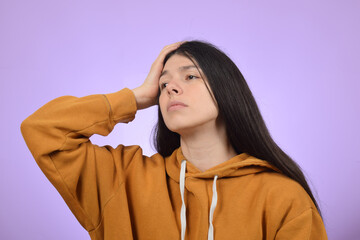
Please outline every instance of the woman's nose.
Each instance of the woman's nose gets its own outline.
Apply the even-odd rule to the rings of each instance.
[[[170,95],[173,94],[177,95],[182,93],[182,91],[180,87],[180,85],[179,87],[176,83],[172,82],[169,82],[167,86],[166,87],[169,95],[170,93]]]

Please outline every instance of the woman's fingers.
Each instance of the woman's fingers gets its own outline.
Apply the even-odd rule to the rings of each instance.
[[[158,82],[161,72],[163,68],[163,62],[167,54],[176,49],[183,43],[186,41],[180,41],[182,42],[178,42],[168,45],[166,45],[161,51],[159,55],[152,65],[149,76],[150,76],[154,79],[151,79],[151,82],[155,84],[155,83],[158,84]]]
[[[159,80],[161,73],[163,69],[163,62],[167,54],[176,49],[186,41],[177,42],[172,44],[166,45],[160,52],[158,56],[155,60],[151,66],[150,72],[141,86],[133,90],[135,94],[138,106],[141,110],[142,108],[146,108],[155,104],[156,104],[157,100],[156,98],[158,94],[159,88]]]
[[[153,65],[159,65],[156,67],[161,67],[159,66],[160,64],[162,68],[163,61],[168,53],[178,48],[181,44],[185,42],[186,41],[180,41],[182,42],[178,42],[168,45],[166,45],[161,51],[159,55],[155,61],[154,61]]]

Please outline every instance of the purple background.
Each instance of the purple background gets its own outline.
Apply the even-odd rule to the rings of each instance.
[[[221,48],[238,66],[244,75],[254,95],[273,138],[304,170],[322,208],[329,239],[358,239],[360,234],[359,185],[360,114],[359,43],[360,1],[286,1],[261,1],[257,0],[225,1],[164,1],[52,1],[0,0],[0,75],[1,137],[0,186],[0,239],[89,239],[87,232],[79,224],[55,189],[38,168],[23,140],[20,131],[21,121],[50,100],[63,95],[85,96],[90,94],[115,92],[125,87],[134,88],[141,84],[146,77],[152,63],[165,45],[178,41],[196,39],[207,40]],[[129,124],[118,125],[108,137],[94,136],[91,141],[98,144],[139,144],[147,155],[153,154],[149,139],[156,117],[156,107],[137,112],[136,120]]]

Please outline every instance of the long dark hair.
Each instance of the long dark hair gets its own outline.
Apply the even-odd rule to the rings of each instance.
[[[226,127],[227,136],[235,151],[239,154],[244,152],[250,155],[267,161],[278,169],[284,174],[299,183],[304,188],[311,198],[320,213],[320,209],[316,201],[301,169],[298,164],[289,157],[274,141],[271,136],[261,115],[260,111],[249,87],[239,69],[229,57],[216,47],[208,42],[200,41],[190,41],[184,43],[177,49],[169,53],[164,60],[164,65],[171,56],[175,54],[186,56],[198,67],[202,70],[206,78],[202,75],[202,79],[207,79],[216,101],[219,111],[219,117],[221,117]],[[154,145],[158,153],[165,157],[171,155],[176,148],[180,147],[180,135],[169,130],[166,126],[159,107],[158,114],[158,122],[155,128],[154,141]]]

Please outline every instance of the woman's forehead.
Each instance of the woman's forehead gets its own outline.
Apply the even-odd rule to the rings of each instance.
[[[189,57],[178,54],[173,54],[175,55],[171,56],[165,64],[161,76],[168,74],[166,73],[178,71],[179,72],[188,70],[192,70],[199,71],[202,75],[202,71],[201,69],[198,65],[196,61],[194,59],[190,59]]]
[[[169,58],[165,64],[164,69],[166,68],[173,67],[179,67],[181,65],[186,64],[191,65],[189,64],[194,65],[193,61],[196,63],[196,61],[195,60],[192,61],[189,57],[178,54],[175,54]]]

